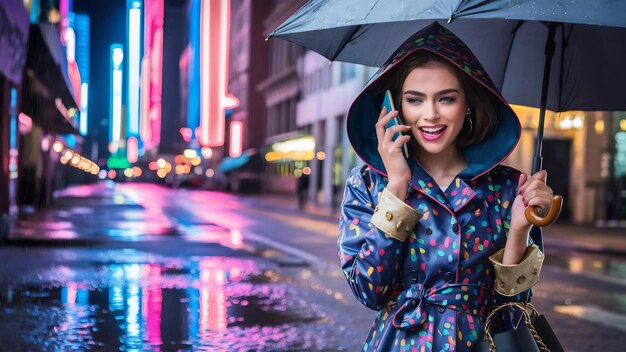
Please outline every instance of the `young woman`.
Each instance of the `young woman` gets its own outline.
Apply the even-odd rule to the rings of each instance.
[[[444,27],[434,23],[408,39],[378,72],[354,101],[348,114],[348,135],[353,148],[366,165],[355,169],[347,181],[343,200],[338,247],[343,271],[356,298],[366,306],[379,312],[364,346],[363,351],[471,351],[483,335],[485,317],[490,309],[504,300],[522,300],[522,294],[537,282],[544,255],[529,240],[531,225],[524,216],[525,207],[537,205],[542,212],[549,211],[553,191],[545,184],[545,170],[530,176],[501,164],[518,142],[521,130],[518,118],[501,96],[475,57],[462,41]],[[387,88],[391,92],[404,123],[387,129],[387,123],[399,112],[379,111]],[[411,156],[406,159],[401,149],[405,143]],[[397,131],[405,134],[394,141],[392,137]]]

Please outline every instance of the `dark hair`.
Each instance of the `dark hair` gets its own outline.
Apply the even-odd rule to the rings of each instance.
[[[471,113],[472,125],[471,130],[469,124],[465,122],[459,134],[457,141],[458,147],[465,147],[479,143],[485,139],[496,127],[499,122],[499,117],[497,113],[497,109],[499,102],[493,94],[456,66],[446,59],[439,55],[428,51],[418,50],[402,61],[391,74],[389,85],[394,101],[396,108],[402,114],[402,88],[405,80],[412,70],[419,67],[422,67],[431,62],[439,63],[449,67],[460,83],[465,93],[465,98]]]

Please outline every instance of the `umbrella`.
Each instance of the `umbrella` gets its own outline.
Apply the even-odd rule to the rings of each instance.
[[[626,1],[602,0],[593,1],[583,0],[556,1],[552,0],[423,0],[419,1],[393,0],[343,0],[311,0],[268,36],[288,40],[317,52],[329,59],[379,67],[410,36],[434,20],[438,20],[462,39],[473,51],[509,103],[540,107],[539,122],[532,170],[533,174],[542,168],[542,152],[543,132],[546,108],[554,111],[579,110],[626,110],[626,100],[622,94],[626,89],[626,70],[622,68],[626,60]],[[543,218],[538,216],[535,209],[527,208],[526,217],[536,225],[545,226],[553,222],[561,211],[562,198],[555,196],[550,214]]]

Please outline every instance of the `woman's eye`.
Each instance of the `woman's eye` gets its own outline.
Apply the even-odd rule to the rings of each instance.
[[[419,103],[422,101],[416,98],[407,98],[405,99],[407,103],[412,104]]]
[[[439,99],[441,102],[447,104],[451,104],[455,102],[457,100],[453,97],[443,97]]]

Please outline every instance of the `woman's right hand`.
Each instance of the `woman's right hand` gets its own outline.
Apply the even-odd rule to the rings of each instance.
[[[386,108],[383,108],[380,114],[379,119],[375,126],[378,142],[378,151],[381,157],[387,172],[388,180],[387,189],[400,199],[405,200],[407,195],[407,189],[411,179],[411,171],[404,157],[402,149],[403,144],[408,143],[410,139],[410,135],[403,135],[411,128],[406,125],[396,125],[387,129],[386,126],[392,118],[398,115],[398,111],[387,112]],[[398,132],[404,133],[393,142],[393,135]]]

